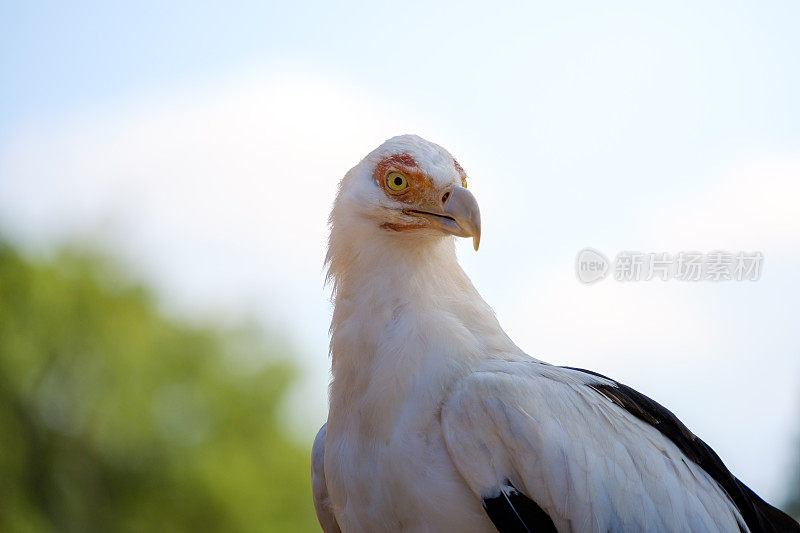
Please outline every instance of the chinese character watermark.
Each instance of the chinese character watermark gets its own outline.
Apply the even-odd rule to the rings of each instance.
[[[682,251],[674,254],[666,253],[646,253],[634,251],[625,251],[618,253],[612,262],[600,252],[591,248],[585,248],[578,253],[576,260],[576,273],[579,280],[584,283],[589,284],[602,280],[611,272],[616,281],[649,281],[655,279],[666,281],[672,279],[682,281],[755,281],[760,278],[764,255],[760,252],[740,252],[714,251],[706,253],[695,251]]]

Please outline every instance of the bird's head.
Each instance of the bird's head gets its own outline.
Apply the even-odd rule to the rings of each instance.
[[[479,209],[475,198],[467,189],[467,174],[451,154],[441,147],[415,135],[403,135],[389,139],[367,156],[345,176],[340,185],[340,189],[331,217],[332,229],[360,235],[367,231],[376,230],[388,236],[402,236],[403,241],[428,241],[446,236],[472,237],[475,250],[479,247],[481,226]]]

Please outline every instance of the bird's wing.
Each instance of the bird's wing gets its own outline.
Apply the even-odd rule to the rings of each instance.
[[[535,362],[494,361],[485,363],[456,387],[442,409],[442,422],[448,451],[471,491],[481,500],[489,516],[500,531],[774,531],[800,531],[795,521],[762,500],[730,474],[715,453],[681,423],[672,413],[638,392],[597,374]]]
[[[326,431],[327,424],[324,424],[319,431],[315,439],[312,449],[312,462],[311,466],[312,482],[312,489],[314,501],[314,505],[318,520],[322,528],[325,533],[340,533],[340,529],[333,512],[330,501],[325,477],[324,458]]]

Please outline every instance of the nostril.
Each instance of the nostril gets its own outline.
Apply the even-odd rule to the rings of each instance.
[[[450,196],[450,192],[448,191],[447,193],[446,191],[442,197],[442,203],[445,204],[449,198]]]

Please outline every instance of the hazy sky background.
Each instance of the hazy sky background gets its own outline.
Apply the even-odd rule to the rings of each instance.
[[[161,290],[168,309],[202,318],[255,317],[295,345],[307,377],[294,393],[286,414],[298,435],[309,440],[326,415],[328,294],[323,288],[326,221],[338,179],[382,140],[401,133],[415,132],[447,147],[467,170],[485,222],[481,250],[474,254],[468,241],[458,244],[463,264],[512,337],[526,351],[551,362],[591,368],[621,380],[662,402],[719,452],[733,472],[769,500],[780,500],[795,460],[800,424],[800,338],[797,303],[800,292],[800,36],[800,3],[685,2],[649,8],[640,3],[500,4],[472,3],[250,3],[138,2],[127,7],[102,3],[0,2],[0,231],[34,249],[80,238],[106,245]],[[758,282],[697,283],[661,282],[579,284],[574,273],[575,255],[587,245],[605,252],[761,251],[766,258]]]

